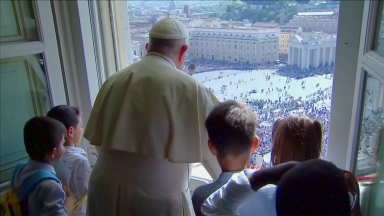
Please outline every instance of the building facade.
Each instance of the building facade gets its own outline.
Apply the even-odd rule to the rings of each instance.
[[[145,46],[149,41],[149,33],[147,32],[139,32],[139,33],[132,35],[131,38],[132,41],[136,41],[138,42],[140,47],[140,51],[137,56],[139,56],[141,58],[145,57],[147,53]]]
[[[280,31],[279,33],[278,31],[279,43],[279,53],[282,54],[288,54],[289,46],[289,38],[291,34],[292,33],[286,32],[284,32]]]
[[[303,69],[307,69],[311,67],[318,67],[322,65],[329,65],[334,64],[335,60],[336,42],[336,35],[328,35],[330,34],[311,32],[313,33],[300,33],[290,36],[289,40],[288,59],[288,65],[295,65]]]
[[[132,51],[133,62],[139,61],[142,58],[140,57],[141,51],[141,47],[139,41],[131,41],[131,45]]]
[[[337,34],[338,22],[338,15],[333,12],[300,12],[302,13],[298,13],[298,15],[294,15],[293,19],[289,21],[288,26],[291,26],[295,28],[301,27],[304,33],[305,32],[311,32],[315,31],[318,32],[322,32],[330,34]]]
[[[184,13],[185,13],[187,18],[189,18],[190,13],[191,15],[190,5],[186,4],[185,6],[184,4]]]
[[[169,10],[173,10],[176,9],[176,5],[174,1],[171,1],[169,6]]]
[[[190,29],[189,48],[190,59],[218,60],[233,63],[239,63],[237,62],[255,64],[272,63],[273,61],[278,60],[278,35],[276,29],[255,30],[243,29],[216,29],[196,28],[194,29]]]

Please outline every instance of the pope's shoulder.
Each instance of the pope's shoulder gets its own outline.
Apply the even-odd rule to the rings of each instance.
[[[111,76],[106,82],[112,83],[117,81],[121,81],[125,80],[130,77],[136,73],[139,74],[141,78],[149,79],[149,78],[153,81],[163,83],[167,85],[180,85],[180,84],[197,86],[201,90],[207,90],[209,89],[191,76],[183,72],[167,63],[161,62],[149,62],[144,60],[134,63]]]

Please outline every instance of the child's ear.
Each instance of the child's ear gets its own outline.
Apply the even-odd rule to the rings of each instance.
[[[251,150],[251,154],[255,151],[259,143],[259,140],[257,136],[256,135],[252,144]]]
[[[56,153],[56,148],[53,148],[50,153],[51,158],[54,159],[55,151]]]
[[[74,129],[73,127],[69,127],[67,131],[67,137],[71,137],[72,138],[73,137],[73,133]]]
[[[208,140],[208,146],[211,153],[215,156],[217,156],[218,153],[216,148],[212,141],[210,140]]]

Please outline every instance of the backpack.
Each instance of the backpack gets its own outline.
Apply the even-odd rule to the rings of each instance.
[[[28,195],[41,181],[50,179],[55,181],[61,184],[59,180],[56,175],[48,171],[39,171],[30,176],[22,181],[19,187],[17,188],[14,187],[14,180],[16,173],[26,165],[26,162],[22,162],[17,164],[13,173],[11,181],[11,189],[9,190],[2,196],[0,201],[2,209],[4,212],[4,216],[23,216],[22,212],[21,203],[27,199]]]

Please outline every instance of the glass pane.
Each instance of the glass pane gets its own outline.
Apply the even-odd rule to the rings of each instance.
[[[380,142],[382,138],[381,136],[384,119],[383,111],[384,105],[384,85],[375,78],[369,75],[367,75],[364,94],[364,100],[362,114],[362,124],[360,128],[359,143],[358,155],[356,168],[355,175],[359,177],[364,176],[370,176],[375,174],[377,166],[376,161],[377,153]]]
[[[3,59],[0,60],[0,93],[1,91],[0,104],[1,115],[0,122],[0,133],[1,131],[0,141],[1,151],[0,160],[1,182],[9,180],[12,169],[18,161],[27,158],[28,156],[25,150],[23,139],[23,128],[26,121],[35,116],[45,115],[51,107],[51,105],[44,66],[44,61],[41,54]]]
[[[384,211],[384,204],[382,201],[384,198],[384,170],[382,166],[384,161],[384,137],[383,133],[384,119],[384,115],[383,111],[384,105],[384,83],[382,83],[375,78],[367,74],[365,86],[364,98],[360,131],[355,174],[360,185],[361,200],[361,210],[363,215],[369,215],[376,216],[383,215]]]
[[[2,0],[0,3],[0,43],[7,43],[25,41],[35,41],[39,40],[37,27],[34,12],[33,1],[28,1]]]
[[[383,56],[384,56],[384,1],[379,1],[379,5],[378,16],[376,27],[376,33],[375,37],[374,50],[379,54]]]
[[[260,139],[259,146],[250,159],[251,166],[268,166],[270,160],[271,144],[271,126],[278,117],[285,116],[291,113],[300,113],[321,121],[324,125],[322,158],[326,158],[331,103],[338,20],[339,2],[335,1],[318,3],[312,1],[307,5],[297,4],[293,1],[192,1],[186,2],[172,1],[128,1],[132,52],[134,57],[137,61],[146,56],[145,44],[149,41],[149,32],[152,25],[164,17],[163,12],[167,10],[169,17],[177,19],[184,23],[189,30],[188,50],[183,71],[190,74],[202,83],[211,89],[218,99],[223,100],[234,99],[248,104],[257,115],[259,124],[257,130],[257,134]]]

